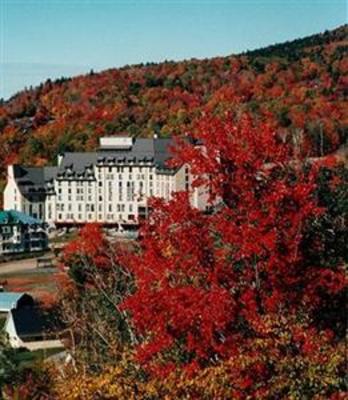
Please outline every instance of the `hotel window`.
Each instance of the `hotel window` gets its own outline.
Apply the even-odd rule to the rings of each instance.
[[[127,182],[127,201],[130,201],[131,199],[131,182]]]
[[[118,195],[119,201],[123,201],[123,193],[122,182],[119,182],[118,192],[119,196]]]
[[[144,193],[143,194],[144,188],[144,184],[141,180],[139,183],[139,193],[141,197]]]

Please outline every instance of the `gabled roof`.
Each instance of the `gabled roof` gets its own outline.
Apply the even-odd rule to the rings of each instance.
[[[50,166],[46,167],[29,167],[18,165],[14,165],[13,168],[14,173],[14,177],[22,194],[28,194],[36,192],[37,193],[44,192],[46,182],[47,182],[55,178],[58,168]]]
[[[99,161],[106,162],[110,161],[115,162],[130,163],[130,165],[138,164],[144,162],[151,162],[157,169],[170,171],[173,170],[167,167],[166,162],[172,155],[171,148],[175,143],[172,138],[135,138],[130,148],[122,148],[118,149],[112,148],[108,149],[102,148],[95,152],[69,152],[65,153],[57,172],[60,177],[69,177],[69,174],[81,174],[86,177],[89,175],[86,172],[87,168],[96,165]]]
[[[0,292],[0,312],[8,312],[13,309],[17,307],[21,301],[22,299],[23,303],[25,303],[29,304],[33,304],[33,300],[32,297],[24,293],[6,292]]]
[[[43,223],[41,220],[32,217],[22,212],[21,212],[14,210],[6,210],[4,211],[0,211],[0,225],[16,225],[20,224],[25,225],[39,225]]]
[[[99,163],[118,162],[134,165],[145,163],[149,163],[155,166],[157,170],[163,173],[172,173],[176,170],[168,167],[166,163],[168,159],[172,157],[171,147],[176,144],[174,138],[134,138],[132,142],[132,146],[128,148],[101,148],[95,152],[65,152],[59,166],[55,167],[27,167],[18,165],[14,165],[14,177],[21,192],[25,196],[33,194],[40,196],[44,196],[49,187],[49,183],[55,178],[64,179],[68,179],[76,176],[83,179],[94,179],[94,171],[89,171],[89,167],[93,167]]]
[[[46,333],[48,334],[51,326],[50,322],[46,315],[38,308],[29,306],[30,307],[25,307],[14,309],[10,312],[14,323],[17,334],[24,342],[28,338],[34,336],[38,336]]]

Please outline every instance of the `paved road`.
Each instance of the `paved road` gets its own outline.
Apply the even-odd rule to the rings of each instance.
[[[37,267],[37,258],[29,258],[31,259],[20,260],[16,260],[4,263],[0,263],[0,275],[6,274],[15,273],[29,272],[36,269]],[[45,254],[44,258],[49,258],[53,257],[53,253],[49,253]]]

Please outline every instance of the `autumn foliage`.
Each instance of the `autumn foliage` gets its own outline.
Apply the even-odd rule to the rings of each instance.
[[[84,294],[76,300],[89,303],[92,315],[83,317],[87,322],[97,315],[99,326],[103,317],[108,323],[101,332],[111,343],[102,364],[89,364],[86,356],[82,365],[84,373],[68,368],[69,384],[63,379],[57,379],[54,387],[60,398],[75,399],[82,398],[221,399],[259,399],[288,398],[339,399],[345,396],[343,376],[345,369],[344,334],[345,297],[346,231],[341,220],[348,210],[342,196],[347,190],[347,175],[345,169],[322,160],[301,159],[284,137],[280,136],[271,124],[255,122],[247,114],[235,122],[228,116],[224,119],[208,117],[200,122],[198,140],[183,142],[174,162],[188,164],[197,178],[196,185],[208,185],[212,208],[206,213],[191,207],[188,193],[177,193],[169,203],[153,198],[151,218],[142,226],[140,242],[130,250],[118,249],[109,264],[132,276],[108,318],[92,304],[94,300]],[[93,247],[102,235],[100,227],[91,225],[81,232],[81,238],[67,248],[67,255],[87,249],[91,256],[96,249],[96,262],[106,247]],[[120,337],[116,330],[128,329],[127,344],[119,347]],[[104,265],[94,265],[90,272],[106,278]],[[109,317],[122,312],[124,325],[112,324]],[[93,281],[85,281],[88,294],[95,289]]]
[[[178,159],[192,166],[192,172],[198,176],[200,185],[204,184],[204,175],[211,191],[211,201],[217,203],[215,211],[210,214],[202,213],[190,206],[187,194],[180,193],[169,203],[156,202],[149,223],[144,226],[140,253],[130,257],[129,267],[136,277],[137,291],[123,304],[131,313],[136,327],[144,339],[138,350],[138,359],[156,374],[166,374],[180,366],[191,372],[237,356],[245,343],[273,335],[264,320],[276,316],[287,318],[304,313],[309,316],[319,311],[321,291],[332,294],[344,290],[344,271],[310,265],[304,266],[302,250],[304,233],[312,221],[319,219],[324,210],[318,206],[316,199],[316,169],[313,165],[304,167],[303,160],[295,160],[287,145],[266,125],[254,125],[247,116],[237,126],[228,120],[207,119],[200,127],[200,137],[205,147],[185,145]],[[271,372],[266,363],[260,362],[260,379],[265,379]],[[314,335],[315,327],[313,332],[302,331],[304,337]],[[247,376],[257,378],[252,369]]]
[[[129,66],[67,79],[63,78],[53,82],[49,80],[38,87],[21,92],[8,101],[0,104],[0,175],[4,175],[6,165],[14,162],[39,165],[49,162],[55,162],[57,154],[66,151],[90,151],[96,148],[99,136],[106,136],[125,132],[131,136],[178,135],[192,131],[203,115],[210,113],[222,116],[231,110],[237,116],[246,111],[255,117],[272,119],[280,131],[288,132],[303,143],[303,150],[306,154],[321,155],[334,151],[346,141],[348,116],[345,102],[348,66],[347,61],[347,26],[343,26],[332,31],[242,54],[208,59]]]
[[[98,136],[123,131],[136,135],[190,133],[190,139],[179,139],[172,165],[188,166],[194,177],[194,188],[206,188],[211,206],[204,212],[192,207],[190,200],[192,193],[176,193],[170,202],[152,198],[150,218],[141,226],[139,242],[121,246],[107,240],[100,225],[87,225],[63,251],[59,308],[70,336],[69,351],[74,361],[61,372],[53,368],[51,385],[45,398],[78,399],[342,399],[347,396],[345,389],[346,272],[348,248],[347,226],[348,210],[348,171],[335,155],[327,156],[346,141],[347,112],[344,100],[348,66],[345,58],[347,26],[325,34],[232,57],[132,67],[46,84],[35,90],[22,93],[0,108],[2,163],[18,161],[15,151],[22,148],[21,158],[41,164],[59,151],[95,148]],[[23,128],[31,134],[23,137]]]

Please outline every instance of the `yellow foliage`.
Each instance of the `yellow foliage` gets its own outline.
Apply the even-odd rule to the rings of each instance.
[[[109,367],[99,374],[89,374],[82,372],[66,371],[67,375],[58,379],[55,389],[57,398],[67,400],[91,400],[106,399],[129,400],[187,400],[268,399],[273,398],[299,400],[305,398],[319,400],[329,399],[333,393],[342,393],[344,386],[343,380],[345,359],[344,342],[334,344],[322,334],[304,339],[309,340],[310,350],[300,351],[294,347],[298,343],[297,334],[306,332],[302,325],[291,324],[287,321],[274,320],[264,320],[268,332],[266,336],[244,342],[242,348],[227,360],[201,370],[192,375],[179,370],[161,379],[147,376],[130,354],[125,354],[123,359],[117,366]]]

